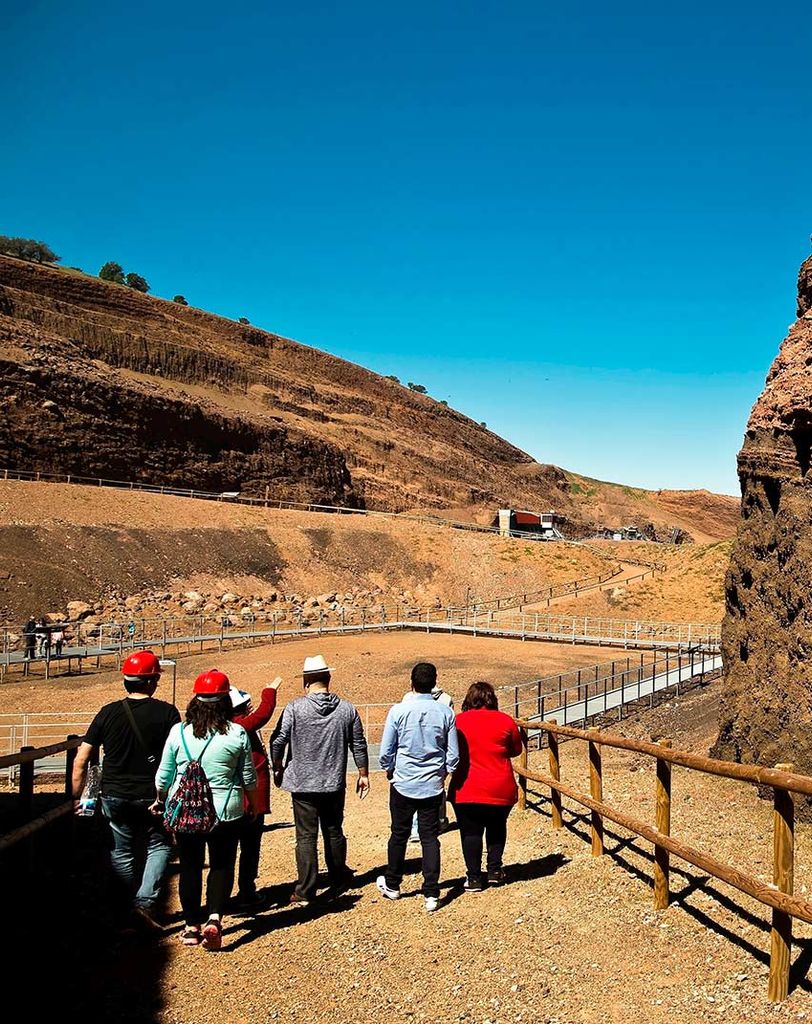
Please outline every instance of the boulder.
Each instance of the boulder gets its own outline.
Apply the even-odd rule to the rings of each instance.
[[[68,620],[73,621],[81,621],[87,619],[94,611],[94,607],[86,602],[76,600],[68,602],[66,607]]]

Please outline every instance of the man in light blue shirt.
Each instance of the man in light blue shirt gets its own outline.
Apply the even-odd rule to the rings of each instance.
[[[439,897],[440,855],[439,830],[445,780],[457,767],[459,756],[454,713],[446,704],[434,700],[432,693],[437,681],[436,667],[429,663],[418,663],[411,672],[412,692],[410,698],[393,707],[387,716],[381,744],[380,763],[391,783],[390,792],[391,833],[388,846],[388,866],[385,874],[378,877],[375,884],[387,899],[399,899],[407,845],[413,816],[417,814],[418,830],[422,847],[423,891],[426,910],[431,912],[437,910]]]

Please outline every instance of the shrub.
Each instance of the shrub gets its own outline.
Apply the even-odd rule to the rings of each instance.
[[[408,382],[407,387],[411,390],[420,394],[427,394],[427,390],[425,386],[411,382]]]
[[[125,283],[129,287],[143,293],[147,293],[150,291],[150,287],[147,281],[141,275],[131,272],[126,275]]]
[[[124,271],[121,265],[113,261],[109,261],[102,266],[99,272],[100,279],[111,282],[121,284],[125,283]]]
[[[28,261],[40,263],[58,263],[62,258],[54,253],[46,243],[40,241],[18,237],[0,236],[0,252]]]
[[[444,400],[439,400],[439,404],[445,407],[448,407],[449,405],[448,401]]]
[[[386,374],[385,379],[392,381],[397,384],[401,383],[398,377],[394,375],[387,375]]]
[[[183,295],[175,295],[172,301],[176,303],[184,306],[188,306],[188,302]]]
[[[240,324],[245,325],[249,325],[250,321],[245,317],[240,317],[238,321]]]

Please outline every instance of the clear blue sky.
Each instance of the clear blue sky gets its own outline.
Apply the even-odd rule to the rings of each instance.
[[[735,460],[748,412],[794,311],[794,281],[812,230],[812,17],[808,2],[578,3],[308,3],[62,3],[35,1],[6,9],[2,34],[3,153],[0,162],[0,233],[42,237],[70,264],[94,272],[109,258],[146,276],[158,296],[182,293],[195,305],[252,322],[427,388],[535,455],[591,476],[651,487],[706,487],[736,494]]]

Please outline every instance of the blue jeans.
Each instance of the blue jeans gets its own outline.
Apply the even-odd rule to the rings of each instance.
[[[166,872],[171,853],[171,843],[160,818],[153,815],[147,810],[152,800],[130,800],[108,796],[102,799],[103,813],[110,823],[113,839],[113,846],[111,852],[111,868],[124,896],[140,909],[151,911],[158,900],[161,883]]]

